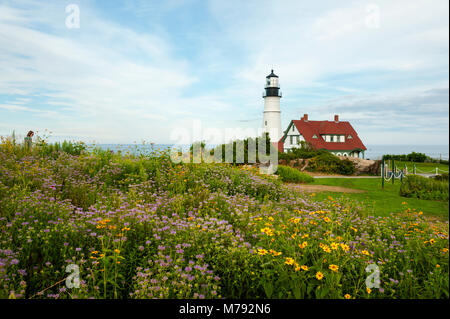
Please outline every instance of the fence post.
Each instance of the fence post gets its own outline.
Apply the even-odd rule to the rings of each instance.
[[[385,162],[383,158],[382,162],[381,173],[382,185],[382,189],[384,189],[384,185],[385,173]]]
[[[395,160],[392,160],[392,183],[394,186],[395,178]]]
[[[416,172],[416,166],[417,165],[413,164],[413,173],[415,176]]]

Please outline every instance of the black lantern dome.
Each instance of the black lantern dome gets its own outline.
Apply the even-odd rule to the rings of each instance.
[[[271,74],[270,74],[265,78],[269,78],[274,77],[278,78],[278,76],[274,74],[273,69],[271,70]]]
[[[279,84],[278,76],[274,74],[273,69],[272,69],[270,74],[266,77],[266,81],[265,92],[263,93],[263,97],[271,97],[269,96],[276,97],[281,97],[281,92],[278,90],[280,89]]]

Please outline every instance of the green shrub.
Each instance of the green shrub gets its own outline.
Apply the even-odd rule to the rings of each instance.
[[[346,175],[352,175],[355,171],[355,166],[351,161],[347,159],[341,160],[336,156],[328,152],[325,152],[311,159],[309,163],[308,168],[313,171],[317,171],[327,173],[332,173]]]
[[[448,183],[449,179],[449,173],[442,173],[444,174],[436,175],[434,178],[435,180],[440,181],[447,181]]]
[[[340,165],[340,174],[346,175],[350,175],[354,174],[356,170],[354,165],[353,162],[348,159],[343,159],[345,160],[341,160]]]
[[[209,151],[209,155],[214,156],[219,160],[219,154],[221,154],[221,160],[225,163],[231,162],[231,157],[233,165],[260,163],[259,156],[265,153],[266,156],[270,156],[270,154],[276,154],[278,151],[271,142],[270,137],[268,133],[265,133],[259,137],[253,138],[250,137],[243,140],[235,140],[226,144],[222,144]],[[206,144],[203,142],[197,142],[191,145],[190,150],[194,157],[200,155],[199,150],[205,151]],[[239,154],[243,149],[243,157]],[[194,151],[194,145],[199,146]],[[266,148],[260,150],[260,147]]]
[[[51,143],[47,143],[47,141],[43,139],[38,139],[35,146],[36,151],[41,155],[49,155],[55,153],[64,152],[71,155],[79,155],[86,151],[86,147],[85,143],[81,142],[75,142],[67,141]]]
[[[277,173],[276,173],[283,182],[305,183],[309,183],[314,181],[314,178],[304,173],[303,173],[296,169],[288,166],[278,165]]]
[[[410,197],[429,200],[449,200],[449,186],[448,182],[436,180],[431,178],[426,178],[421,176],[413,175],[408,175],[404,180],[401,186],[400,191],[400,195],[406,197]]]
[[[419,153],[413,152],[409,154],[393,155],[389,154],[383,155],[382,159],[387,160],[398,160],[402,161],[421,162],[425,162],[431,160],[431,158],[426,155],[422,153]]]
[[[316,150],[309,148],[306,147],[302,148],[295,148],[291,149],[284,153],[279,152],[279,159],[288,161],[298,159],[306,159],[314,157],[323,154],[328,153],[327,151],[323,150]]]

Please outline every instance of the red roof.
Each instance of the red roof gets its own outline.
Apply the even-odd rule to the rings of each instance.
[[[303,119],[299,120],[292,120],[297,129],[307,142],[311,143],[314,148],[338,151],[342,151],[346,150],[350,151],[355,149],[366,150],[366,148],[351,125],[348,121],[313,121]],[[329,135],[327,134],[345,135],[345,142],[326,142],[321,135]],[[287,135],[287,131],[280,141],[283,143]],[[318,138],[312,138],[315,134]],[[350,134],[351,138],[348,138]]]

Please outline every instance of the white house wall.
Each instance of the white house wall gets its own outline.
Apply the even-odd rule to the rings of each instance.
[[[284,143],[284,150],[287,150],[295,147],[299,147],[299,142],[304,141],[305,141],[304,137],[301,134],[297,129],[295,125],[292,123],[288,129]],[[292,135],[293,143],[291,143],[291,142],[291,137]]]
[[[332,142],[343,142],[341,143],[345,142],[345,135],[321,135],[323,139],[327,142],[331,142],[331,136],[334,136],[335,141]]]

